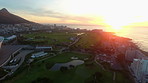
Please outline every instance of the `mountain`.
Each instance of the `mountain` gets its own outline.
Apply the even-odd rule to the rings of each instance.
[[[5,8],[4,8],[0,10],[0,24],[14,24],[27,23],[33,23],[29,21],[16,15],[12,14]]]

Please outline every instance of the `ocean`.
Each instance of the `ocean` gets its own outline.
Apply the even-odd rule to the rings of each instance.
[[[118,36],[129,38],[133,40],[132,41],[138,45],[140,49],[142,49],[144,51],[148,52],[148,28],[144,27],[140,27],[130,28],[124,28],[120,30],[116,31],[112,31],[111,29],[104,27],[97,26],[87,25],[65,25],[71,28],[75,28],[86,29],[92,30],[90,29],[102,29],[103,31],[112,32],[116,32],[114,33]]]

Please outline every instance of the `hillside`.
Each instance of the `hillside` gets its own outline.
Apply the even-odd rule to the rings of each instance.
[[[14,24],[27,23],[33,23],[29,21],[16,15],[10,13],[7,9],[4,8],[0,10],[0,24]]]

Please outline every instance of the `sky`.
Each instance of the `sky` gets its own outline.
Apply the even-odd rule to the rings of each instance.
[[[137,27],[144,26],[142,27],[147,27],[148,25],[148,9],[147,11],[148,5],[147,6],[148,1],[146,0],[0,0],[0,8],[5,8],[7,9],[14,14],[18,15],[28,20],[40,23],[60,23],[79,24],[91,24],[104,26],[119,27],[126,27],[128,26],[133,27],[131,26]]]

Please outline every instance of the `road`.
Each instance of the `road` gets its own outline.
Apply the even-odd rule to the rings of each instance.
[[[0,50],[0,67],[4,65],[6,62],[7,64],[7,60],[8,62],[11,57],[12,53],[13,53],[23,47],[22,45],[5,45],[7,46],[2,46],[2,48]]]
[[[80,39],[80,37],[78,37],[74,42],[67,46],[69,47],[73,45],[79,41]]]
[[[11,75],[11,73],[15,72],[22,64],[24,62],[25,58],[26,55],[28,55],[29,53],[34,52],[32,50],[23,50],[17,56],[13,58],[13,61],[14,59],[20,60],[19,64],[14,68],[11,69],[11,72],[9,73]],[[20,59],[21,59],[21,60]]]
[[[59,53],[63,53],[61,52],[67,49],[70,49],[68,48],[76,43],[80,40],[80,36],[79,38],[77,38],[74,42],[69,45],[68,46],[68,47],[64,47],[61,49],[60,49]]]
[[[19,60],[20,58],[21,60],[17,66],[12,66],[14,67],[10,66],[12,68],[11,70],[12,71],[8,73],[8,74],[1,78],[0,79],[1,80],[5,79],[5,77],[6,77],[13,74],[17,69],[21,66],[25,59],[25,56],[34,51],[30,50],[22,50],[18,55],[13,58],[13,61],[15,59]],[[9,66],[5,66],[8,67],[9,67]]]

